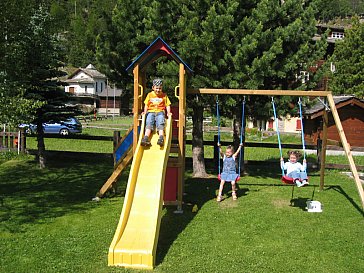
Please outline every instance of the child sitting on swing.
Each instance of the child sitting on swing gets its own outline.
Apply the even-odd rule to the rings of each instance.
[[[282,169],[287,171],[287,176],[293,179],[293,180],[297,187],[301,187],[306,185],[309,184],[307,175],[306,170],[307,166],[306,159],[303,160],[303,164],[299,163],[298,161],[301,156],[300,152],[298,151],[288,151],[287,156],[288,154],[289,160],[286,162],[284,162],[283,156],[280,160]]]
[[[243,143],[240,144],[239,147],[235,153],[234,154],[234,149],[231,145],[227,146],[225,153],[225,155],[222,151],[220,142],[218,145],[220,154],[223,158],[223,169],[221,175],[221,180],[219,188],[219,192],[217,198],[217,202],[223,201],[222,200],[222,193],[225,182],[231,182],[232,190],[232,196],[233,200],[237,200],[236,189],[236,179],[238,178],[239,174],[237,174],[236,169],[235,160],[240,151],[242,146],[243,146]]]

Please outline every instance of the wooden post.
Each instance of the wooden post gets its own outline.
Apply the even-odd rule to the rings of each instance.
[[[5,140],[4,147],[6,148],[10,148],[9,144],[10,134],[11,133],[7,132],[4,134]]]
[[[364,191],[357,171],[352,155],[351,151],[350,146],[347,141],[341,122],[338,114],[332,94],[331,93],[327,95],[327,97],[336,126],[338,130],[338,132],[346,154],[349,161],[350,167],[351,170],[356,184],[359,195],[360,196],[363,209],[364,209]]]
[[[113,151],[114,167],[116,163],[116,158],[115,153],[117,148],[120,141],[120,131],[114,131],[113,134]]]
[[[321,168],[321,162],[322,146],[322,140],[319,134],[317,141],[316,142],[316,147],[317,163],[318,168]]]
[[[21,128],[20,131],[20,152],[25,153],[26,147],[26,136],[24,128]]]
[[[185,160],[185,120],[186,98],[186,85],[185,68],[182,62],[179,66],[179,110],[178,133],[179,155],[179,160],[180,166],[178,169],[178,188],[177,201],[178,205],[177,210],[180,211],[182,210],[183,195],[184,185]]]
[[[327,141],[328,121],[328,114],[326,110],[324,110],[323,117],[323,131],[322,142],[320,160],[320,190],[323,190],[324,186],[325,165],[326,157]]]

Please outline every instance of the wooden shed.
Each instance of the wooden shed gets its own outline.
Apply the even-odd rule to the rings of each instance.
[[[339,115],[349,144],[353,147],[364,147],[364,100],[359,99],[354,96],[334,96],[334,101]],[[317,100],[317,103],[310,108],[304,110],[304,126],[305,140],[309,143],[316,144],[318,138],[322,139],[322,127],[323,114],[325,110],[325,106],[321,101]],[[329,110],[328,119],[328,141],[340,142],[340,138],[332,115]]]

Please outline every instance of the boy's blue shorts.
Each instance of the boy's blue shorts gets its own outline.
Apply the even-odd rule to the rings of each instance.
[[[164,110],[160,112],[148,112],[146,118],[146,129],[150,129],[153,130],[154,128],[154,126],[156,126],[158,131],[160,130],[164,130],[165,122]]]

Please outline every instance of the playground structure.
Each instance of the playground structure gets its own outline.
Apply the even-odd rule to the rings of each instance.
[[[186,89],[186,74],[192,74],[192,70],[180,58],[159,36],[127,69],[129,72],[133,68],[134,80],[134,94],[132,144],[128,144],[127,152],[122,155],[114,172],[105,185],[103,191],[107,190],[117,178],[133,156],[123,208],[116,231],[109,249],[108,260],[108,265],[142,269],[154,269],[161,217],[161,211],[164,204],[177,206],[177,212],[182,212],[182,202],[184,183],[185,161],[185,122],[186,94],[237,95],[294,96],[300,96],[323,97],[327,98],[333,116],[361,199],[361,203],[364,209],[364,193],[348,142],[342,127],[331,92],[327,91],[262,90],[230,89]],[[147,82],[146,67],[162,56],[174,60],[179,66],[179,83],[175,90],[175,95],[178,99],[178,110],[173,111],[173,116],[166,122],[166,143],[162,149],[156,143],[158,135],[154,134],[151,139],[152,148],[144,148],[139,145],[144,132],[145,115],[140,120]],[[324,188],[325,162],[327,139],[327,129],[328,115],[325,111],[323,126],[322,161],[320,172],[320,189]],[[173,137],[177,140],[177,144],[170,144]],[[169,157],[170,153],[178,155],[173,157]],[[139,125],[141,134],[138,135]]]
[[[145,269],[150,269],[154,267],[161,215],[162,204],[177,205],[177,212],[182,212],[182,201],[185,164],[185,120],[186,98],[186,75],[193,72],[183,61],[159,36],[127,69],[127,71],[133,70],[134,77],[133,138],[132,144],[133,160],[130,171],[124,204],[117,229],[109,249],[108,264],[112,265]],[[179,67],[179,83],[175,89],[175,95],[178,100],[178,107],[172,109],[173,117],[168,119],[166,126],[166,142],[163,148],[156,145],[157,135],[153,134],[150,148],[144,148],[140,147],[141,133],[138,140],[138,131],[145,93],[147,82],[146,68],[161,56],[166,56],[177,63]],[[112,181],[120,172],[117,166],[112,176],[108,181]],[[140,132],[144,132],[144,122],[145,118],[143,115]],[[177,140],[177,144],[171,144],[172,136]],[[169,152],[178,155],[169,159]]]

